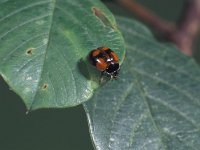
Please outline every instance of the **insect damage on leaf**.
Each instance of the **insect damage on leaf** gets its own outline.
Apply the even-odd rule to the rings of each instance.
[[[47,90],[48,88],[48,84],[46,83],[44,83],[42,87],[42,90]]]
[[[95,15],[96,16],[101,20],[104,25],[110,27],[115,30],[116,28],[115,27],[110,21],[104,14],[101,10],[96,7],[92,7],[92,10]]]
[[[26,50],[26,54],[30,56],[33,54],[33,50],[36,48],[29,48]]]

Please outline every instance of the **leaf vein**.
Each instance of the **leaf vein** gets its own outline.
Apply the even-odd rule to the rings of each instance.
[[[45,4],[50,2],[52,1],[47,0],[49,1],[42,1],[34,3],[31,4],[23,7],[19,9],[9,13],[9,14],[5,16],[0,19],[0,22],[4,21],[5,19],[11,17],[16,14],[21,12],[22,11],[26,10],[27,9],[32,8],[36,6]]]
[[[35,21],[39,20],[46,17],[50,16],[52,14],[47,14],[37,17],[34,18],[20,24],[13,27],[9,30],[1,35],[0,34],[0,39],[4,38],[5,36],[19,28],[32,22]]]
[[[168,67],[170,67],[174,69],[179,73],[181,73],[189,77],[190,77],[190,79],[194,80],[194,79],[200,82],[200,78],[192,76],[193,75],[189,74],[183,70],[180,69],[176,66],[172,64],[167,62],[168,61],[164,62],[162,61],[156,57],[155,57],[149,53],[142,51],[136,50],[138,49],[133,49],[133,47],[131,45],[127,44],[126,44],[128,48],[129,48],[143,55],[148,58],[152,58],[151,59],[156,61]]]
[[[167,136],[175,137],[177,139],[183,144],[190,147],[190,148],[194,150],[199,150],[195,148],[192,144],[188,144],[188,140],[184,141],[186,140],[182,140],[177,136],[172,133],[168,132],[167,132],[163,130],[162,132],[165,134],[169,135]],[[186,143],[187,143],[187,144],[186,145]]]
[[[196,104],[198,104],[199,107],[200,105],[200,104],[197,98],[193,97],[189,92],[188,94],[188,91],[183,90],[185,89],[180,89],[180,88],[172,84],[171,84],[164,80],[160,78],[153,76],[152,76],[146,72],[136,68],[133,69],[140,74],[148,77],[155,80],[160,82],[161,83],[162,83],[175,90],[183,95],[187,97]]]
[[[115,111],[113,113],[112,121],[113,123],[115,119],[116,119],[117,115],[118,114],[120,109],[123,104],[127,99],[127,98],[129,95],[130,93],[131,95],[131,91],[133,87],[134,83],[135,82],[132,82],[125,91],[125,93],[122,98],[123,98],[120,102],[119,104],[118,102],[118,106],[117,104]],[[111,136],[112,131],[114,126],[114,123],[111,125],[110,134]],[[109,142],[108,146],[112,141],[111,138],[112,140],[112,138],[110,135]]]
[[[53,19],[55,12],[55,6],[57,1],[56,0],[52,1],[54,2],[54,6],[53,9],[52,14],[48,14],[43,16],[43,17],[47,16],[51,16],[51,23],[49,29],[48,44],[47,42],[46,50],[44,56],[44,63],[42,65],[40,75],[38,84],[36,89],[35,96],[34,94],[32,102],[29,109],[30,110],[31,110],[36,100],[35,99],[36,96],[40,85],[41,79],[43,73],[43,69],[44,67],[47,54],[48,46],[49,48],[49,43],[51,36],[51,31],[53,23]],[[38,19],[36,18],[35,18],[36,20]]]
[[[157,135],[158,133],[160,140],[161,138],[160,142],[160,146],[161,144],[165,147],[166,147],[162,139],[162,136],[160,134],[160,130],[158,126],[157,126],[152,114],[152,110],[151,110],[147,99],[147,95],[142,84],[141,85],[141,81],[139,79],[139,74],[138,72],[137,77],[138,78],[137,83],[138,87],[140,87],[140,90],[143,96],[143,99],[145,104],[148,109],[149,114],[148,112],[150,118],[152,121],[152,123],[154,127],[157,132]]]
[[[181,116],[183,118],[193,125],[195,128],[200,129],[196,124],[198,123],[194,121],[196,120],[189,119],[191,118],[187,116],[187,115],[176,108],[170,105],[170,104],[163,101],[159,99],[152,96],[147,96],[148,98],[157,102],[161,104],[170,110]]]
[[[2,64],[6,61],[8,60],[9,56],[13,54],[13,53],[24,45],[32,40],[33,40],[39,37],[47,34],[48,33],[43,33],[38,35],[37,35],[30,38],[25,41],[19,45],[14,49],[13,50],[9,50],[9,52],[3,59],[1,63]]]

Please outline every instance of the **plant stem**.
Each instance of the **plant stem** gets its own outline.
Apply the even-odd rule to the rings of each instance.
[[[192,50],[193,44],[195,40],[199,30],[200,22],[200,0],[187,0],[186,5],[185,3],[185,8],[183,11],[181,19],[179,23],[176,27],[170,23],[162,19],[154,14],[154,13],[143,6],[137,3],[133,0],[118,0],[118,3],[123,6],[128,10],[132,12],[142,19],[142,20],[150,25],[156,29],[161,33],[169,40],[176,44],[182,52],[186,55],[191,56],[193,52]]]

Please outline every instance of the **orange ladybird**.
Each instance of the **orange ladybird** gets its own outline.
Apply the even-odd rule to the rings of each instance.
[[[89,55],[89,59],[92,65],[94,65],[96,68],[104,73],[108,74],[110,77],[116,79],[118,76],[120,68],[119,63],[119,59],[116,53],[109,48],[107,47],[99,47],[99,48],[92,50]]]

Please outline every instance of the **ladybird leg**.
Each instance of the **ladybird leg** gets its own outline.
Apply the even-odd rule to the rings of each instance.
[[[110,80],[113,80],[114,79],[112,75],[111,74]]]
[[[116,79],[113,75],[112,76],[111,74],[110,79],[112,81]]]

